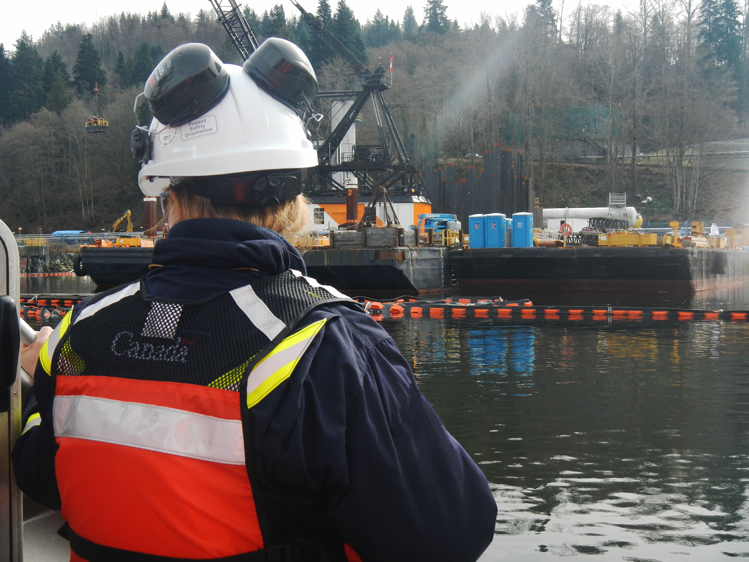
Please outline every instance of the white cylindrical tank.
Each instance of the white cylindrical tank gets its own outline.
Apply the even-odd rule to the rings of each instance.
[[[634,227],[637,220],[638,214],[634,207],[615,208],[605,207],[599,207],[597,208],[547,208],[543,209],[543,218],[545,222],[548,219],[576,219],[609,218],[621,220],[626,219],[629,227]]]

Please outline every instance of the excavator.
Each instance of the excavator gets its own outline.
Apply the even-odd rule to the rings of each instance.
[[[154,240],[150,238],[146,238],[139,236],[119,236],[114,239],[105,239],[99,238],[95,239],[91,245],[83,245],[80,247],[153,247]],[[127,224],[125,231],[127,233],[133,233],[133,228],[131,218],[131,211],[127,210],[124,214],[113,223],[111,229],[111,233],[117,233],[117,230],[121,223],[126,220]]]
[[[127,219],[127,223],[126,232],[133,232],[131,217],[131,211],[127,210],[123,215],[123,216],[116,220],[113,224],[111,228],[111,232],[117,232],[117,229],[122,221]]]

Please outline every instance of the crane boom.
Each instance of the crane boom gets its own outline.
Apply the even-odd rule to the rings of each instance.
[[[218,16],[219,21],[224,27],[238,51],[244,62],[258,47],[259,43],[254,33],[235,0],[209,0]]]
[[[322,20],[316,16],[307,12],[296,0],[291,0],[292,4],[300,11],[305,21],[316,33],[321,40],[335,53],[340,56],[349,64],[360,79],[364,82],[373,75],[344,43],[327,28]]]

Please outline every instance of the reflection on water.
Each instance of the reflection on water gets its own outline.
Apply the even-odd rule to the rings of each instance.
[[[21,277],[20,282],[20,293],[23,295],[28,294],[32,295],[65,294],[87,295],[96,292],[96,284],[87,276],[83,277],[73,276],[66,276],[62,277]]]
[[[438,320],[406,318],[384,324],[416,371],[422,391],[453,434],[481,466],[489,480],[499,508],[495,539],[481,561],[544,561],[578,555],[597,555],[596,560],[633,562],[706,561],[749,557],[749,362],[746,358],[749,341],[749,323],[712,321],[680,322],[615,321],[608,323],[545,321],[517,326],[500,320]],[[749,310],[749,289],[745,287],[698,295],[689,299],[667,296],[645,302],[641,296],[595,294],[575,303],[550,295],[501,295],[506,298],[531,298],[538,304],[626,305],[737,310]],[[22,293],[92,293],[95,289],[86,278],[30,278],[22,286]]]
[[[488,477],[499,507],[495,540],[481,561],[547,560],[586,553],[604,560],[659,561],[682,560],[686,554],[699,561],[749,556],[749,508],[746,491],[749,476],[749,371],[745,353],[749,339],[747,323],[705,322],[677,323],[554,323],[517,326],[489,320],[438,321],[405,319],[384,324],[415,368],[422,390],[453,434],[475,458]]]
[[[583,293],[549,292],[531,292],[527,291],[507,292],[500,295],[506,300],[531,299],[534,304],[546,306],[552,305],[599,306],[609,305],[618,306],[659,307],[710,310],[722,309],[727,310],[749,309],[749,283],[744,283],[712,290],[704,291],[691,295],[680,293],[659,292],[652,294],[646,294],[635,292],[608,292],[604,291]]]

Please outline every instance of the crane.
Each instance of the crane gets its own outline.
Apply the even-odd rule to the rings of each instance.
[[[325,139],[319,142],[318,153],[319,166],[313,177],[312,192],[316,194],[345,194],[346,187],[333,179],[334,174],[341,172],[353,174],[358,180],[359,191],[366,195],[373,195],[377,186],[411,195],[430,197],[423,182],[414,168],[382,93],[391,87],[385,70],[380,66],[372,73],[331,30],[316,16],[307,12],[296,0],[291,3],[300,11],[305,21],[325,44],[350,65],[362,84],[361,91],[318,92],[317,99],[354,98],[353,103],[338,124]],[[260,44],[235,0],[210,0],[216,14],[242,57],[245,61]],[[344,138],[367,103],[371,98],[373,102],[373,109],[380,138],[380,146],[356,146],[352,159],[334,159]]]
[[[307,12],[296,0],[290,0],[300,12],[304,20],[327,46],[349,64],[361,82],[362,88],[361,92],[319,92],[317,98],[355,97],[352,105],[335,128],[318,149],[319,175],[325,178],[326,190],[338,191],[346,189],[332,181],[332,175],[336,172],[350,172],[358,178],[360,192],[373,192],[378,185],[390,189],[396,187],[406,194],[429,196],[423,181],[414,168],[407,151],[383,96],[383,92],[390,88],[387,72],[380,66],[372,73],[331,30],[316,16]],[[351,161],[335,162],[333,158],[342,141],[370,98],[373,102],[373,109],[381,143],[379,147],[357,146]],[[390,151],[391,142],[395,153]]]
[[[259,43],[252,29],[240,9],[239,5],[233,0],[209,0],[217,14],[219,21],[224,27],[238,51],[244,62],[258,48]]]

